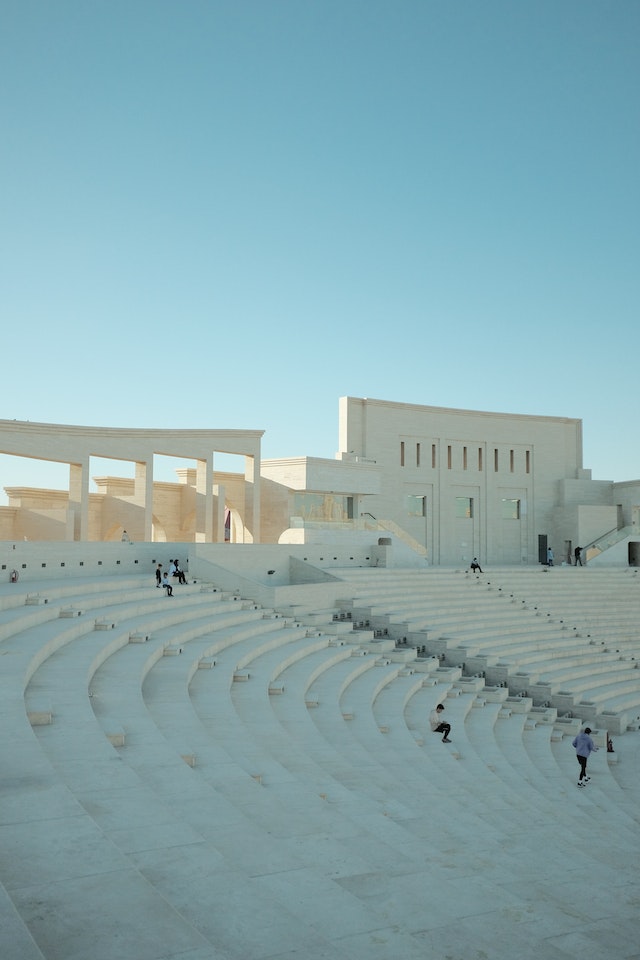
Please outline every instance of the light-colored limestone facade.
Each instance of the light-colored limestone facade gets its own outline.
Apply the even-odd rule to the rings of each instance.
[[[0,539],[113,540],[125,535],[139,541],[186,539],[195,542],[224,541],[226,490],[214,473],[215,453],[239,455],[245,457],[245,476],[233,475],[230,494],[244,523],[239,541],[259,542],[260,516],[259,490],[261,430],[178,430],[106,428],[10,421],[0,421],[0,453],[69,464],[69,492],[8,488],[9,506],[0,510]],[[89,467],[91,456],[134,462],[136,479],[94,478],[101,492],[91,495]],[[155,455],[193,459],[196,465],[192,471],[184,471],[179,485],[153,483],[153,464]]]
[[[426,548],[428,559],[435,565],[467,564],[475,557],[489,564],[528,564],[546,561],[547,546],[552,548],[555,563],[567,562],[576,547],[588,548],[593,560],[602,548],[595,543],[608,535],[618,544],[620,562],[639,563],[637,543],[640,481],[623,484],[593,480],[582,462],[582,421],[578,419],[458,410],[346,397],[340,400],[340,455],[342,460],[376,464],[381,492],[368,498],[367,510],[377,517],[393,522]]]
[[[468,565],[475,556],[481,564],[516,565],[545,563],[549,546],[557,564],[570,561],[576,546],[582,546],[584,559],[600,564],[640,565],[640,480],[619,483],[594,480],[583,464],[581,419],[451,409],[344,396],[339,406],[339,449],[334,459],[303,457],[261,461],[260,442],[264,431],[198,430],[169,431],[95,428],[0,421],[0,452],[69,463],[69,492],[8,487],[9,506],[0,508],[0,539],[107,541],[127,536],[138,541],[305,544],[348,539],[363,544],[389,540],[397,547],[408,548],[435,566]],[[98,492],[89,492],[89,465],[92,455],[135,462],[135,478],[93,477]],[[176,483],[153,481],[153,461],[156,454],[192,459],[195,467],[177,470]],[[244,455],[244,474],[215,470],[217,452]]]

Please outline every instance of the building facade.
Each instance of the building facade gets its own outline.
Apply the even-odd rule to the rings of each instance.
[[[215,467],[216,454],[230,454],[244,458],[244,474],[233,475],[233,496],[242,516],[241,542],[260,542],[260,488],[261,430],[178,430],[106,428],[2,420],[0,424],[0,453],[69,465],[68,491],[31,490],[27,488],[7,488],[9,507],[0,508],[0,539],[113,540],[124,533],[139,541],[186,539],[195,542],[222,542],[225,538],[227,492]],[[154,479],[154,460],[158,456],[190,459],[195,464],[192,471],[179,470],[180,484],[158,484]],[[90,477],[90,464],[93,457],[129,462],[133,467],[134,479],[115,477]],[[98,488],[97,494],[89,491],[92,479]]]
[[[555,535],[561,485],[564,480],[583,481],[587,495],[591,474],[582,465],[582,422],[576,419],[469,411],[346,397],[340,401],[340,458],[374,462],[380,474],[381,494],[369,498],[368,509],[373,515],[391,519],[424,546],[431,562],[437,565],[466,564],[474,557],[496,564],[535,563],[550,545],[558,555],[564,551],[564,539]]]
[[[334,460],[310,457],[260,460],[260,431],[137,431],[0,422],[0,452],[65,461],[71,465],[69,491],[8,488],[9,506],[0,508],[0,539],[118,540],[125,529],[135,540],[158,541],[257,543],[305,543],[325,536],[392,535],[434,565],[466,565],[476,556],[484,564],[503,565],[544,563],[551,547],[556,563],[567,562],[579,545],[590,560],[606,552],[633,565],[640,563],[640,480],[622,484],[593,480],[582,462],[582,420],[452,409],[344,396],[339,404],[339,449]],[[136,462],[136,478],[94,477],[97,492],[89,493],[88,461],[94,453]],[[178,469],[176,483],[153,481],[153,452],[193,457],[193,469]],[[244,455],[245,473],[216,472],[213,452],[222,450]]]

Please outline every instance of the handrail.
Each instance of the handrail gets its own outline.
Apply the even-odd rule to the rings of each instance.
[[[418,541],[394,521],[390,520],[381,520],[377,522],[380,527],[394,534],[408,546],[421,556],[426,557],[427,553],[426,547]]]
[[[587,551],[596,551],[591,556],[596,556],[632,534],[634,531],[633,525],[626,525],[620,528],[614,528],[590,543],[585,549]],[[589,559],[589,555],[587,552],[587,559]]]
[[[617,533],[620,528],[617,526],[607,532],[603,534],[594,540],[588,545],[587,549],[597,546],[601,540],[604,540],[609,537],[613,534]]]

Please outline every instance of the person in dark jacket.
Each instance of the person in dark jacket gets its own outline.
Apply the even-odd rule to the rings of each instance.
[[[580,774],[577,785],[582,788],[590,779],[586,772],[588,759],[591,753],[598,750],[598,749],[591,737],[591,729],[587,726],[583,732],[578,733],[572,742],[572,745],[576,750],[577,759],[580,766]]]

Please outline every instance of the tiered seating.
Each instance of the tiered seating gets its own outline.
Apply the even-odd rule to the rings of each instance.
[[[640,656],[640,639],[630,626],[640,618],[640,578],[625,572],[605,573],[593,591],[593,571],[543,568],[535,570],[509,570],[481,577],[458,571],[388,571],[389,590],[382,596],[369,571],[349,571],[357,593],[349,608],[355,621],[364,619],[375,628],[386,628],[390,636],[408,636],[410,642],[442,657],[446,663],[463,664],[467,673],[481,673],[490,684],[508,684],[513,692],[530,691],[536,704],[546,702],[583,719],[594,719],[614,732],[621,732],[640,712],[640,685],[636,671]],[[608,625],[609,641],[594,640],[588,613],[592,608],[601,622],[604,601],[617,614]],[[563,612],[563,602],[571,612],[571,617]],[[583,613],[576,624],[576,607]]]
[[[147,960],[244,960],[422,958],[426,955],[582,956],[584,923],[611,955],[632,956],[636,910],[630,890],[638,849],[638,784],[628,772],[640,752],[637,732],[616,739],[618,764],[610,767],[603,749],[589,761],[593,779],[587,790],[575,790],[576,762],[569,738],[581,723],[532,699],[462,672],[460,654],[504,663],[509,680],[525,668],[543,685],[547,673],[526,655],[533,644],[540,653],[566,632],[536,610],[529,612],[463,573],[379,571],[345,572],[345,595],[353,594],[350,611],[326,608],[299,616],[262,609],[250,600],[198,587],[177,588],[174,603],[139,577],[47,585],[39,604],[7,592],[0,620],[0,710],[10,749],[0,790],[0,942],[3,960],[130,956]],[[606,677],[617,678],[617,664],[572,631],[564,654],[544,663],[564,689],[597,695],[578,655],[585,648]],[[437,702],[444,702],[454,741],[447,745],[429,730],[428,715]],[[616,891],[598,914],[575,911],[596,889]],[[416,636],[444,657],[416,656]],[[539,896],[540,876],[553,896]],[[532,895],[536,900],[535,919],[527,921]]]

